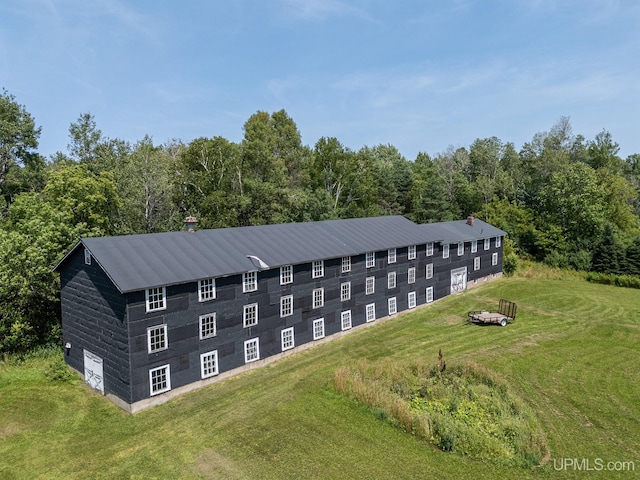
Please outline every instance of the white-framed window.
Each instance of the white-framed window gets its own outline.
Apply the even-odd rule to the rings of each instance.
[[[412,245],[408,247],[408,260],[411,260],[416,258],[416,245]]]
[[[375,253],[373,252],[367,252],[366,255],[366,268],[371,268],[375,267]]]
[[[150,312],[155,311],[162,310],[166,309],[166,289],[163,285],[163,287],[158,287],[146,289],[146,312]]]
[[[259,360],[260,356],[259,351],[259,338],[255,338],[251,339],[244,342],[245,363],[249,363],[254,361]]]
[[[428,279],[434,278],[433,277],[433,265],[432,263],[426,265],[426,274],[425,278]]]
[[[433,287],[431,286],[432,287],[427,287],[426,292],[426,302],[429,303],[433,302]]]
[[[408,295],[408,308],[415,308],[416,306],[416,292],[409,292]]]
[[[342,273],[346,273],[351,271],[351,257],[349,256],[344,256],[346,257],[342,257],[341,266],[341,271]]]
[[[371,303],[366,305],[366,322],[370,322],[375,320],[376,319],[375,310],[375,303]]]
[[[345,283],[341,283],[341,301],[345,301],[350,300],[351,296],[351,283],[349,282],[343,282]]]
[[[407,274],[408,276],[408,284],[412,284],[415,283],[416,275],[416,268],[414,267],[410,267]]]
[[[432,242],[426,244],[426,256],[432,256],[434,252],[434,243]]]
[[[370,295],[374,293],[375,291],[375,277],[367,277],[366,280],[366,286],[365,293],[366,295]]]
[[[252,303],[254,304],[245,305],[243,308],[243,324],[244,328],[257,325],[258,321],[258,303]]]
[[[320,318],[313,321],[313,339],[316,340],[323,338],[324,338],[325,334],[324,323],[324,318]]]
[[[91,265],[91,254],[89,250],[85,247],[84,252],[84,263],[87,265]]]
[[[474,271],[480,270],[481,266],[481,258],[479,257],[475,257],[474,260]]]
[[[293,315],[293,295],[288,295],[280,297],[280,316],[281,318]]]
[[[498,254],[497,252],[492,254],[492,266],[496,266],[498,263]]]
[[[389,272],[388,275],[388,289],[391,289],[396,288],[396,272]]]
[[[293,270],[292,265],[286,265],[280,267],[280,284],[283,285],[293,283]]]
[[[149,372],[150,394],[151,396],[166,392],[171,390],[170,375],[170,365],[167,364],[156,368],[150,369]]]
[[[471,245],[471,253],[476,253],[477,251],[477,240],[472,240]]]
[[[208,314],[199,316],[199,324],[200,340],[204,339],[209,338],[216,336],[217,330],[216,313],[212,313]]]
[[[390,249],[388,249],[388,262],[389,264],[396,263],[396,249],[394,248]]]
[[[341,330],[346,330],[351,328],[352,326],[351,314],[351,310],[349,310],[341,312]]]
[[[457,255],[460,256],[464,255],[464,244],[463,242],[459,242],[457,246]]]
[[[161,325],[159,325],[147,328],[148,352],[149,354],[168,349],[167,327],[166,323]]]
[[[320,278],[324,276],[324,261],[322,260],[314,260],[312,266],[312,278]]]
[[[320,308],[324,306],[324,288],[318,288],[313,290],[313,308]]]
[[[204,353],[200,355],[201,367],[201,378],[203,379],[214,376],[218,374],[218,354],[217,349],[213,351]]]
[[[388,299],[388,315],[392,315],[397,313],[397,304],[396,297],[392,297]]]
[[[449,258],[449,244],[443,244],[443,258]]]
[[[501,237],[499,236],[495,238],[495,247],[498,248],[501,246]]]
[[[249,272],[243,273],[243,292],[251,292],[257,290],[257,271],[251,271]]]
[[[294,327],[290,327],[281,331],[281,347],[282,351],[294,348],[295,344],[294,339]]]
[[[490,248],[490,238],[485,238],[484,241],[484,250],[489,250]]]
[[[212,300],[216,298],[216,293],[215,278],[208,278],[210,279],[199,280],[198,282],[199,302],[202,302]]]

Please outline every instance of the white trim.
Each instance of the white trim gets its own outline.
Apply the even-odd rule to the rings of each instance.
[[[216,299],[216,289],[215,278],[207,278],[209,279],[198,280],[198,296],[199,302],[203,302],[211,300]]]
[[[317,340],[325,337],[324,318],[320,318],[313,321],[312,327],[313,335],[313,340]],[[322,328],[318,328],[319,325]]]
[[[293,299],[293,295],[288,295],[280,297],[280,317],[283,318],[293,315],[294,303]]]
[[[199,315],[199,336],[200,340],[215,337],[217,334],[217,316],[215,312],[207,314]],[[212,323],[213,327],[213,333],[209,333],[203,336],[203,321],[212,319],[212,322],[206,322],[208,323]],[[207,330],[211,330],[210,326]]]
[[[390,248],[392,249],[388,249],[388,264],[391,264],[396,263],[397,259],[397,255],[396,248]]]
[[[219,371],[218,358],[218,353],[216,349],[212,351],[203,353],[200,355],[201,373],[201,378],[203,379],[218,375]],[[213,364],[213,369],[211,372],[211,364]]]
[[[426,288],[426,303],[430,303],[433,302],[433,286],[431,286]]]
[[[388,299],[388,315],[393,315],[397,313],[397,302],[396,297],[392,297]]]
[[[375,293],[375,277],[373,276],[369,276],[371,277],[366,277],[365,293],[366,295],[370,295]]]
[[[450,245],[448,244],[443,244],[443,259],[449,258],[450,249]]]
[[[485,238],[484,241],[484,250],[489,250],[490,248],[490,238]]]
[[[375,320],[376,320],[375,307],[375,303],[371,303],[366,305],[366,322],[371,322]]]
[[[396,272],[388,272],[388,284],[387,289],[392,289],[396,288],[397,284],[397,281]]]
[[[243,305],[243,327],[245,328],[257,325],[258,323],[258,303],[251,303],[253,304]],[[247,318],[248,320],[248,314],[253,310],[255,310],[255,317],[252,323],[248,323]]]
[[[434,250],[434,243],[432,242],[430,242],[426,244],[426,256],[433,256]]]
[[[146,310],[147,313],[151,312],[164,310],[167,308],[166,293],[166,287],[162,286],[163,287],[157,287],[149,288],[145,290],[145,294]],[[160,303],[160,306],[154,308],[150,308],[152,303]],[[159,293],[161,298],[157,299],[150,300],[150,296],[154,297],[158,295]],[[157,291],[160,290],[160,292]]]
[[[341,329],[342,331],[347,330],[352,328],[352,323],[351,310],[348,310],[341,312]]]
[[[341,262],[341,273],[346,273],[351,271],[351,257],[349,256],[343,256]]]
[[[168,336],[167,324],[163,324],[159,325],[155,325],[147,328],[147,339],[148,353],[150,354],[160,352],[168,349]],[[152,348],[152,332],[158,331],[162,330],[162,344],[160,347]]]
[[[408,284],[412,284],[415,283],[416,277],[416,268],[414,267],[410,267],[407,272],[407,280]]]
[[[340,291],[340,295],[341,301],[347,301],[351,299],[351,282],[343,282],[345,283],[341,283]]]
[[[464,255],[464,242],[458,242],[457,249],[457,255],[460,256]]]
[[[474,271],[476,271],[480,270],[481,266],[481,257],[474,257]]]
[[[285,329],[281,330],[281,350],[283,351],[291,349],[295,347],[294,327],[290,327]],[[284,338],[289,337],[290,334],[290,338]]]
[[[171,390],[170,369],[170,365],[166,364],[149,370],[149,382],[150,396],[157,395]],[[162,370],[165,370],[164,374],[165,376],[164,382],[165,384],[164,388],[154,390],[153,374]]]
[[[375,267],[375,252],[367,252],[366,255],[366,268],[371,268]]]
[[[312,278],[319,278],[324,277],[324,260],[314,260],[312,263]]]
[[[250,363],[256,361],[260,359],[259,344],[259,337],[255,337],[244,342],[244,348],[245,364]],[[249,358],[248,352],[248,348],[250,344],[255,344],[255,358]]]
[[[471,253],[476,253],[477,251],[477,240],[472,240],[471,245]]]
[[[324,287],[319,287],[321,288],[317,288],[312,291],[312,308],[317,309],[315,308],[320,308],[324,306]],[[319,299],[319,302],[315,301]],[[319,294],[318,296],[317,298],[317,294]]]
[[[416,296],[416,292],[414,291],[408,293],[408,308],[411,309],[416,307],[417,303]]]
[[[416,259],[416,254],[417,248],[416,250],[416,245],[412,245],[408,247],[408,260]]]
[[[250,271],[243,273],[243,293],[252,292],[257,290],[257,271]]]
[[[91,265],[91,254],[89,250],[85,247],[84,248],[84,261],[85,265]]]
[[[498,253],[496,252],[495,251],[492,255],[492,266],[496,266],[498,263]]]
[[[433,278],[433,272],[434,270],[433,263],[431,263],[426,265],[426,269],[425,276],[426,279],[430,279]]]
[[[284,285],[293,283],[293,269],[292,265],[285,265],[280,267],[280,285]]]

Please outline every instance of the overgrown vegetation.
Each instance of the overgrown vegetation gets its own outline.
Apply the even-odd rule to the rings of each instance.
[[[536,263],[525,263],[514,275],[438,302],[297,354],[270,365],[201,389],[139,414],[128,415],[75,377],[71,382],[55,379],[56,363],[62,359],[61,349],[36,351],[25,355],[0,357],[0,479],[110,478],[341,479],[367,478],[392,479],[472,478],[476,480],[513,479],[577,479],[589,474],[569,468],[558,469],[564,458],[599,458],[606,462],[635,462],[635,470],[591,472],[595,476],[615,480],[633,478],[640,466],[640,405],[638,399],[640,345],[638,341],[640,298],[636,290],[586,282],[582,273],[552,269]],[[333,381],[336,370],[345,365],[394,368],[418,363],[424,379],[439,362],[435,356],[441,347],[446,357],[445,373],[470,364],[509,387],[510,393],[533,412],[550,451],[539,467],[527,468],[445,452],[393,425],[389,411],[375,410],[336,392]],[[468,310],[497,304],[501,297],[518,303],[518,321],[505,328],[470,325],[464,319]]]
[[[364,360],[358,361],[355,367],[341,367],[335,371],[334,380],[337,390],[366,404],[379,418],[390,422],[405,431],[426,440],[442,450],[481,459],[496,461],[515,466],[537,466],[547,452],[543,434],[531,409],[511,391],[507,383],[492,372],[474,362],[446,366],[440,353],[439,365],[433,365],[421,358],[408,362],[394,362],[388,359],[373,363]]]

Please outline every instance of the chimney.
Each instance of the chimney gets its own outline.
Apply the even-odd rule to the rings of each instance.
[[[196,228],[197,220],[194,216],[189,216],[184,219],[183,223],[185,224],[185,229],[190,233],[194,233]]]
[[[467,225],[472,226],[474,225],[474,220],[475,220],[473,216],[468,216],[466,221]]]

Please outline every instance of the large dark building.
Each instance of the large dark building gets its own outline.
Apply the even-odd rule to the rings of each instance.
[[[456,293],[502,274],[502,240],[505,232],[477,219],[420,225],[399,216],[219,229],[82,239],[56,266],[61,278],[62,324],[67,364],[84,374],[86,382],[131,413],[162,402],[179,394],[269,362],[295,351],[321,342],[356,328]]]

